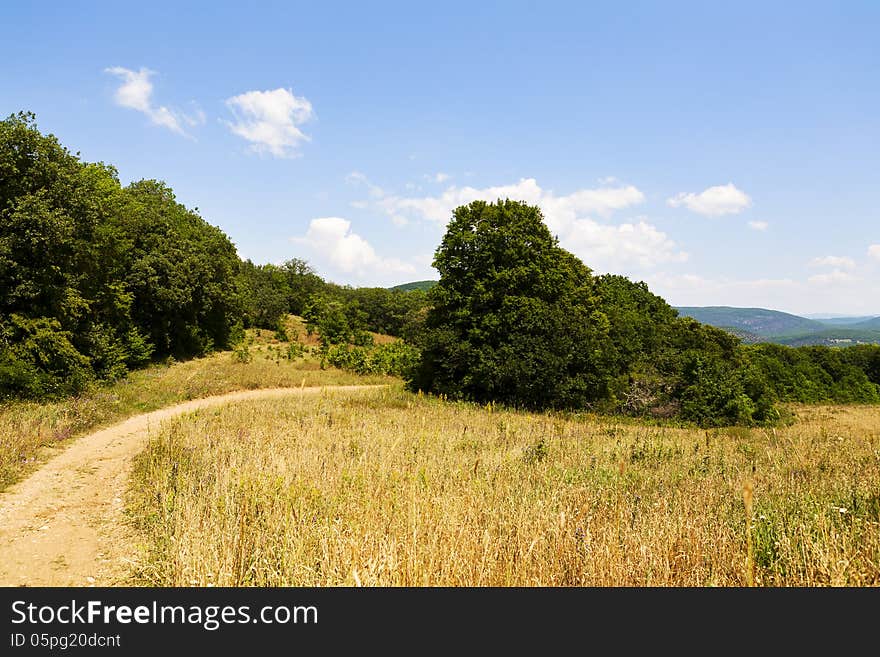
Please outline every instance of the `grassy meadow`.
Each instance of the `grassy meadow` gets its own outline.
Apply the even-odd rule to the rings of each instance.
[[[129,416],[190,399],[248,388],[391,383],[384,389],[248,402],[189,414],[163,424],[136,460],[126,513],[143,541],[129,583],[148,586],[782,586],[880,586],[880,409],[876,406],[795,406],[795,424],[777,429],[730,428],[706,430],[589,414],[529,413],[448,401],[405,392],[398,378],[363,376],[321,365],[315,335],[307,335],[301,321],[292,317],[286,330],[293,342],[279,341],[273,331],[249,331],[245,345],[204,358],[153,366],[74,398],[49,403],[13,402],[0,406],[0,490],[27,474],[72,438]]]
[[[0,491],[31,471],[71,438],[139,413],[149,411],[183,401],[242,389],[384,383],[397,380],[386,376],[361,376],[332,367],[322,368],[319,358],[314,354],[317,337],[305,335],[305,328],[298,318],[290,317],[288,332],[300,349],[291,354],[290,343],[276,340],[274,331],[249,329],[246,344],[235,351],[219,352],[204,358],[153,366],[132,372],[124,379],[109,385],[96,385],[88,393],[54,402],[13,401],[0,405]]]
[[[249,402],[199,412],[164,424],[137,460],[128,502],[130,518],[144,539],[131,584],[154,586],[747,586],[875,586],[880,584],[880,409],[871,406],[797,407],[795,424],[774,430],[737,428],[705,430],[648,425],[594,415],[531,414],[441,400],[407,393],[400,387],[293,399]]]

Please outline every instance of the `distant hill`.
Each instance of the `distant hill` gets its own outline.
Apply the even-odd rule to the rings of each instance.
[[[425,280],[421,281],[409,282],[388,288],[392,290],[409,291],[418,289],[427,291],[439,282],[435,280]]]
[[[733,327],[718,327],[736,336],[745,344],[755,344],[768,341],[768,339],[757,334],[741,329]]]
[[[722,328],[733,328],[743,330],[761,337],[769,337],[820,331],[828,327],[818,321],[787,313],[759,308],[740,308],[721,306],[710,306],[708,307],[678,307],[679,314],[691,317],[702,323]]]
[[[849,317],[851,316],[828,317],[815,316],[808,316],[808,318],[826,324],[834,326],[855,325],[875,319],[873,316]]]
[[[769,342],[794,346],[820,345],[835,346],[845,346],[863,343],[880,343],[880,318],[839,318],[816,320],[778,311],[759,308],[741,308],[722,306],[705,307],[678,307],[679,315],[692,317],[700,322],[721,328],[739,337],[745,343]]]
[[[880,330],[880,317],[876,317],[864,321],[848,325],[847,328],[862,330]]]
[[[831,346],[845,346],[869,343],[880,344],[880,330],[864,329],[854,329],[850,326],[838,328],[830,328],[817,332],[796,335],[782,336],[777,336],[765,339],[765,341],[794,346],[820,345]]]

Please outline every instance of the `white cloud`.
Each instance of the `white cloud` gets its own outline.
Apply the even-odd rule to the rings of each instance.
[[[856,267],[856,263],[852,258],[839,256],[828,255],[814,258],[810,261],[810,265],[814,267],[832,267],[852,270]]]
[[[455,208],[477,200],[491,202],[506,198],[540,206],[550,231],[559,236],[560,244],[580,257],[593,269],[611,271],[632,264],[648,268],[660,263],[685,261],[688,256],[664,233],[642,218],[622,224],[601,223],[589,215],[606,217],[615,212],[644,202],[644,194],[634,186],[620,184],[615,179],[616,186],[604,186],[593,189],[581,189],[567,195],[556,195],[552,191],[542,189],[534,178],[524,178],[512,184],[482,188],[450,186],[438,196],[406,197],[387,195],[377,199],[376,205],[389,216],[396,225],[404,225],[411,220],[422,220],[444,225],[449,221]]]
[[[182,126],[182,122],[192,127],[202,124],[205,120],[204,113],[196,107],[192,116],[179,112],[173,111],[167,107],[154,105],[152,97],[153,93],[153,85],[150,79],[156,73],[145,68],[135,71],[121,67],[110,67],[103,70],[120,78],[123,82],[114,95],[115,102],[120,106],[136,110],[144,114],[155,124],[166,128],[180,135],[189,136]]]
[[[450,179],[451,177],[448,173],[439,172],[434,174],[423,176],[426,180],[440,184]]]
[[[407,198],[389,195],[383,198],[380,205],[389,215],[396,214],[408,215],[412,218],[431,220],[443,226],[451,219],[454,208],[478,200],[492,202],[506,198],[540,206],[551,228],[570,223],[584,214],[593,213],[606,216],[613,211],[641,203],[645,200],[642,192],[633,186],[604,187],[596,189],[584,189],[565,196],[557,196],[550,191],[543,190],[534,178],[524,178],[512,184],[483,188],[451,186],[438,196]]]
[[[880,244],[875,244],[868,247],[868,255],[876,259],[880,260]]]
[[[306,246],[337,270],[349,274],[353,273],[357,275],[399,273],[412,273],[416,271],[413,265],[394,258],[383,258],[377,255],[373,247],[361,236],[351,231],[351,222],[343,218],[335,217],[324,217],[311,220],[305,236],[291,238],[292,242]]]
[[[620,265],[635,264],[647,268],[663,263],[683,262],[688,259],[688,254],[678,249],[676,243],[654,226],[640,219],[637,223],[625,223],[618,225],[601,224],[590,219],[586,218],[574,221],[564,240],[560,240],[561,245],[583,258],[592,269],[610,271]]]
[[[193,114],[192,115],[182,114],[180,115],[183,121],[192,127],[204,124],[206,121],[206,116],[204,111],[195,102],[191,102]]]
[[[768,222],[764,221],[749,221],[748,226],[752,229],[758,231],[762,231],[762,232],[767,230],[769,226]]]
[[[291,89],[279,88],[274,90],[262,91],[251,91],[229,98],[225,102],[235,118],[235,122],[223,121],[233,133],[251,142],[251,150],[260,153],[269,153],[276,157],[292,157],[298,154],[297,149],[301,142],[308,141],[308,137],[298,127],[314,117],[312,105],[306,98],[294,96]]]
[[[848,272],[838,269],[834,269],[833,271],[826,273],[814,275],[808,278],[808,282],[815,284],[824,285],[847,283],[860,280],[859,278]]]
[[[738,307],[762,307],[774,309],[784,309],[792,300],[793,295],[802,288],[802,284],[788,278],[765,278],[751,279],[709,278],[694,274],[671,274],[663,272],[650,273],[645,279],[652,291],[667,300],[671,305],[684,306],[727,305]]]
[[[727,214],[737,214],[751,206],[752,202],[750,197],[731,183],[724,185],[711,187],[698,194],[694,193],[680,193],[674,197],[667,199],[667,204],[671,207],[678,207],[683,206],[696,213],[706,216],[719,216]]]
[[[358,171],[353,171],[347,175],[345,179],[347,183],[357,186],[365,186],[373,199],[377,199],[382,198],[386,195],[384,190],[379,186],[374,184],[368,179],[366,175]]]
[[[799,284],[790,278],[779,278],[737,279],[723,278],[713,279],[694,274],[671,275],[664,273],[656,273],[651,278],[657,285],[666,289],[696,291],[744,290],[751,291],[763,289],[789,289]]]

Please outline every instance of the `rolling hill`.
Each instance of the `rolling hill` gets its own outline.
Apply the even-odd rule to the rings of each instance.
[[[437,280],[425,280],[421,281],[410,282],[394,286],[388,289],[403,291],[409,291],[417,289],[427,291],[437,283]]]
[[[874,318],[848,325],[848,328],[862,330],[876,330],[880,331],[880,317],[874,317]]]
[[[848,326],[863,323],[875,319],[873,316],[842,316],[836,317],[814,316],[805,316],[808,318],[832,326]]]
[[[722,328],[730,328],[743,330],[762,337],[766,337],[814,332],[823,330],[828,327],[818,321],[787,313],[759,308],[740,308],[721,306],[711,306],[707,307],[676,307],[680,315],[692,317],[699,322]]]
[[[746,343],[769,342],[794,346],[820,345],[841,346],[863,343],[880,343],[880,317],[869,318],[839,318],[835,321],[812,319],[779,311],[757,308],[741,308],[722,306],[704,307],[676,307],[680,315],[692,317],[698,321],[726,330],[738,336]]]

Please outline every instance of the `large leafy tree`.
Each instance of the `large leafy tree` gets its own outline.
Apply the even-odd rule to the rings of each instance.
[[[121,221],[120,231],[129,245],[129,264],[125,276],[126,285],[134,296],[133,315],[139,326],[144,328],[159,355],[186,357],[229,346],[233,332],[242,315],[241,302],[236,283],[240,263],[233,244],[220,229],[207,223],[196,213],[177,203],[172,190],[160,181],[142,180],[125,187],[127,205]]]
[[[281,267],[285,280],[284,287],[286,291],[288,311],[296,315],[303,315],[310,297],[324,292],[328,285],[314,270],[306,261],[300,258],[291,258],[284,262]]]
[[[191,356],[227,344],[239,318],[239,297],[234,279],[239,262],[233,245],[220,230],[176,202],[170,189],[158,181],[142,181],[123,188],[113,167],[100,163],[86,163],[51,136],[38,131],[33,113],[18,113],[0,122],[0,397],[14,395],[42,396],[75,392],[91,380],[116,378],[155,355]]]
[[[482,401],[496,401],[529,408],[580,407],[606,396],[609,381],[606,344],[610,323],[598,306],[591,270],[561,247],[549,231],[538,208],[508,199],[492,203],[479,201],[457,208],[432,263],[440,274],[440,282],[428,292],[430,305],[421,339],[422,358],[410,381],[411,387],[454,397]]]
[[[108,220],[121,206],[121,189],[114,169],[101,163],[85,164],[61,145],[53,135],[42,135],[36,127],[34,114],[18,113],[0,122],[0,370],[0,396],[11,394],[43,395],[75,391],[96,376],[114,378],[149,355],[149,348],[135,326],[126,318],[131,298],[105,265],[114,262],[114,234],[107,230]]]

